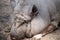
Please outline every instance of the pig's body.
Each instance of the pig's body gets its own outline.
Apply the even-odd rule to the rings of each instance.
[[[36,35],[38,34],[48,26],[49,24],[51,24],[50,14],[52,14],[52,13],[56,13],[56,5],[55,4],[56,1],[55,0],[15,0],[16,2],[12,1],[12,4],[13,2],[16,3],[13,5],[13,8],[14,8],[14,17],[17,17],[17,19],[16,20],[15,19],[13,20],[14,22],[12,28],[11,28],[11,34],[12,36],[16,36],[16,37],[21,38],[26,34],[27,37],[31,37],[32,35]],[[32,11],[31,11],[32,10],[32,7],[28,7],[33,5],[35,5],[37,8],[38,9],[38,13],[37,16],[34,17],[33,19],[31,20],[32,17],[31,16],[29,16],[31,14]],[[20,24],[24,22],[24,19],[25,21],[31,20],[30,22],[23,24],[23,25],[19,26]],[[23,21],[22,22],[19,22],[19,23],[17,22],[17,20],[19,20],[20,21],[20,19],[18,19],[18,18],[23,18]],[[23,17],[21,17],[21,14],[23,15]],[[21,10],[23,10],[21,11]],[[26,17],[24,18],[24,17]],[[27,18],[25,19],[25,18]],[[17,23],[15,24],[15,23]],[[16,25],[16,24],[18,24]],[[26,25],[28,25],[26,26]],[[23,1],[24,1],[24,2]],[[26,8],[25,7],[26,7]],[[30,9],[31,8],[31,9]],[[26,10],[26,11],[25,11]],[[15,21],[16,21],[16,22]],[[19,26],[19,27],[18,26]]]

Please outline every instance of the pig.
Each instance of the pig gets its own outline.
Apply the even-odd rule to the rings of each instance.
[[[37,37],[39,37],[37,36],[36,36],[38,33],[40,39],[43,35],[44,35],[48,33],[53,31],[56,27],[53,23],[52,25],[52,21],[54,18],[54,14],[58,13],[57,12],[56,8],[57,10],[56,5],[56,3],[59,3],[55,1],[58,1],[56,0],[9,0],[11,1],[11,5],[13,9],[13,14],[14,16],[12,22],[13,20],[13,25],[12,26],[10,34],[11,32],[11,38],[14,39],[18,40],[24,38],[25,37],[29,37],[27,38],[32,37],[38,39]]]

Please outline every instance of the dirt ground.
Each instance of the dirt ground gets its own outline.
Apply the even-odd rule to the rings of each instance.
[[[60,28],[55,31],[46,35],[40,39],[38,40],[60,40]],[[31,37],[30,39],[28,38],[29,39],[26,38],[23,40],[33,40]]]

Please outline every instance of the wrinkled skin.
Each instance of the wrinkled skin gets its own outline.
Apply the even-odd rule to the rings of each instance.
[[[58,6],[56,6],[56,3],[58,3],[58,1],[56,2],[56,0],[11,0],[11,4],[14,12],[13,12],[14,18],[13,18],[13,24],[11,29],[11,35],[19,39],[19,38],[23,38],[25,35],[26,37],[32,37],[33,35],[36,35],[39,34],[41,31],[44,30],[48,25],[51,24],[51,20],[53,20],[54,18],[53,19],[54,15],[52,15],[57,13],[56,7],[58,8]],[[36,11],[33,11],[34,5],[35,5]],[[36,16],[34,16],[35,14],[36,13]],[[35,10],[35,9],[34,9]],[[36,12],[37,12],[37,13]],[[34,15],[33,14],[34,14]],[[24,23],[25,22],[25,23]]]

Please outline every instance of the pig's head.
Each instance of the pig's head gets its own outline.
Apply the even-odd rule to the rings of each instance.
[[[30,20],[34,18],[32,17],[35,17],[38,12],[37,7],[34,5],[20,5],[20,3],[19,3],[12,9],[14,9],[14,13],[13,11],[14,17],[15,17],[19,18],[18,21],[21,21],[19,20],[21,19],[25,21],[30,21]],[[19,35],[20,34],[15,32],[17,31],[16,30],[17,30],[19,29],[17,28],[18,29],[14,30],[12,30],[16,28],[15,27],[13,24],[11,31],[11,35],[16,36],[16,34],[17,34],[18,37]],[[18,27],[20,24],[22,22],[19,22],[19,23]],[[27,31],[25,30],[23,30],[23,31]],[[18,32],[19,32],[22,30],[19,31]],[[22,34],[24,34],[23,32]],[[20,27],[21,27],[22,26],[20,26]],[[23,29],[23,26],[22,27]],[[25,26],[24,25],[24,27],[25,27]]]
[[[13,8],[14,12],[15,15],[16,13],[16,16],[24,20],[31,20],[33,16],[35,16],[38,12],[38,10],[36,6],[35,5],[25,4],[24,5],[25,0],[10,0],[12,8]]]
[[[35,17],[38,12],[37,7],[34,5],[24,5],[22,6],[18,4],[14,9],[14,13],[16,17],[17,15],[17,17],[26,21],[33,19],[34,15]]]

